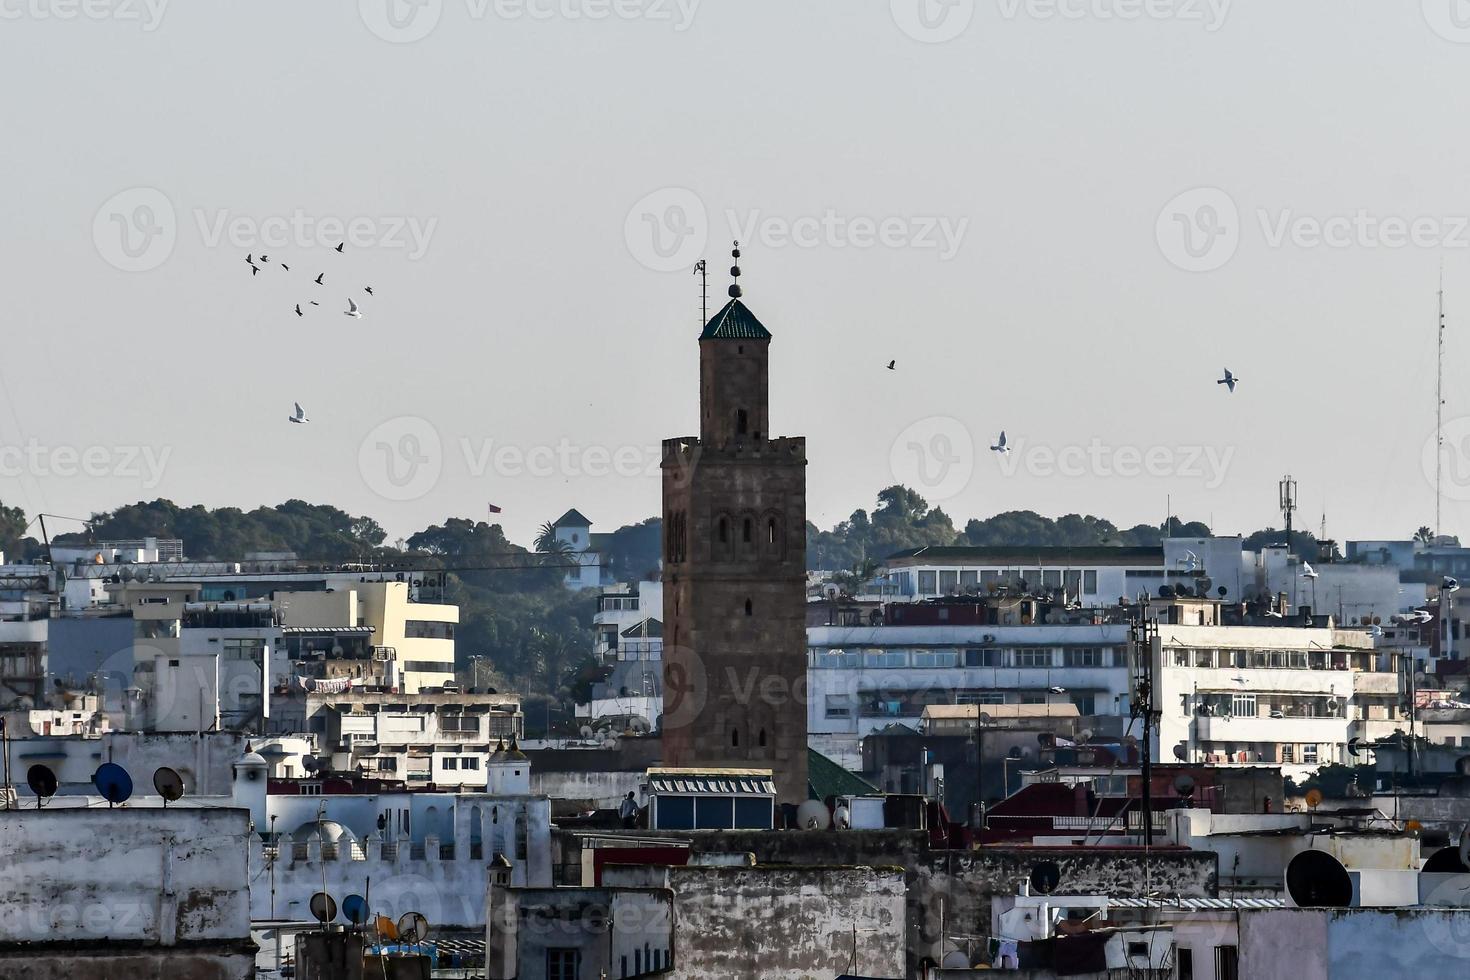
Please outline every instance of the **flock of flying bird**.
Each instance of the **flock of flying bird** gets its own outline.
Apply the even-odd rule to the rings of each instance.
[[[263,254],[247,253],[246,260],[252,271],[252,278],[260,273],[262,266],[269,263],[269,255]],[[299,403],[293,403],[294,410],[287,420],[292,423],[304,424],[309,421]],[[344,315],[354,318],[359,318],[363,315],[354,299],[350,296],[347,300],[348,308],[343,311]],[[299,302],[294,305],[294,312],[297,317],[304,317],[303,305]],[[324,286],[325,273],[319,273],[312,281],[319,286]],[[341,242],[332,249],[339,254],[344,253],[345,242]],[[374,292],[372,286],[365,286],[362,291],[369,296],[373,296]],[[284,271],[289,272],[291,267],[282,261],[277,264]],[[320,302],[316,300],[308,300],[308,306],[321,306]]]
[[[1224,378],[1216,380],[1217,384],[1227,385],[1229,392],[1233,393],[1239,380],[1228,368],[1224,368]],[[1002,430],[999,435],[997,442],[989,447],[993,451],[1002,454],[1008,454],[1011,450],[1008,445],[1006,432]],[[890,360],[887,366],[887,370],[896,370],[896,360]],[[1315,572],[1310,576],[1315,578]]]

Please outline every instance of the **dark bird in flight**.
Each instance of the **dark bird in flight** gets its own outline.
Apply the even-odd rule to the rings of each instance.
[[[1239,380],[1228,368],[1224,370],[1224,378],[1217,380],[1217,384],[1222,384],[1226,385],[1229,391],[1233,393],[1236,385]]]
[[[373,295],[373,290],[371,286],[366,286],[368,287],[364,287],[365,291],[368,295]]]
[[[319,285],[324,285],[323,281],[324,273],[320,273],[316,278],[314,282]]]
[[[345,242],[339,244],[334,248],[338,253],[342,253],[344,248]]]
[[[259,268],[252,264],[251,267],[253,276],[258,274]]]
[[[298,317],[304,316],[301,310],[299,304],[296,304],[295,308],[295,312]]]
[[[281,268],[286,271],[289,271],[290,267],[291,266],[284,264],[286,263],[282,263]]]
[[[886,368],[890,370],[895,370],[896,360],[890,360]]]

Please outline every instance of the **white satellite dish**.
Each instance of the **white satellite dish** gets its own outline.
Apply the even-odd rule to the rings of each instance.
[[[799,806],[797,812],[797,823],[799,828],[813,830],[825,830],[831,827],[831,816],[825,804],[817,800],[808,800]]]

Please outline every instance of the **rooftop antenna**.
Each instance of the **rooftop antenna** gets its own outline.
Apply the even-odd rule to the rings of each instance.
[[[1443,451],[1443,407],[1445,403],[1443,396],[1443,365],[1445,326],[1443,280],[1443,259],[1441,258],[1439,274],[1438,303],[1436,409],[1436,458],[1435,481],[1435,519],[1431,544],[1438,538],[1440,531],[1442,497],[1441,486]]]
[[[705,259],[699,259],[694,268],[694,273],[700,277],[701,305],[702,310],[700,324],[701,328],[708,323],[708,288],[707,263]]]
[[[1289,554],[1292,546],[1292,528],[1293,514],[1297,507],[1297,482],[1288,473],[1279,483],[1279,506],[1285,521],[1286,539]]]
[[[728,295],[733,299],[741,297],[743,293],[742,289],[739,283],[739,279],[741,272],[738,261],[741,256],[738,239],[733,244],[732,253],[732,257],[735,261],[731,268],[730,273],[733,279],[732,284],[728,289]]]

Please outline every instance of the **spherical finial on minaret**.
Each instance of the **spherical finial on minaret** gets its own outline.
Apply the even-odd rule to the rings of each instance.
[[[732,265],[730,272],[734,281],[728,290],[728,295],[732,298],[738,298],[742,295],[742,291],[739,281],[741,271],[738,264]],[[738,241],[735,241],[732,251],[732,258],[738,262],[741,254]]]

